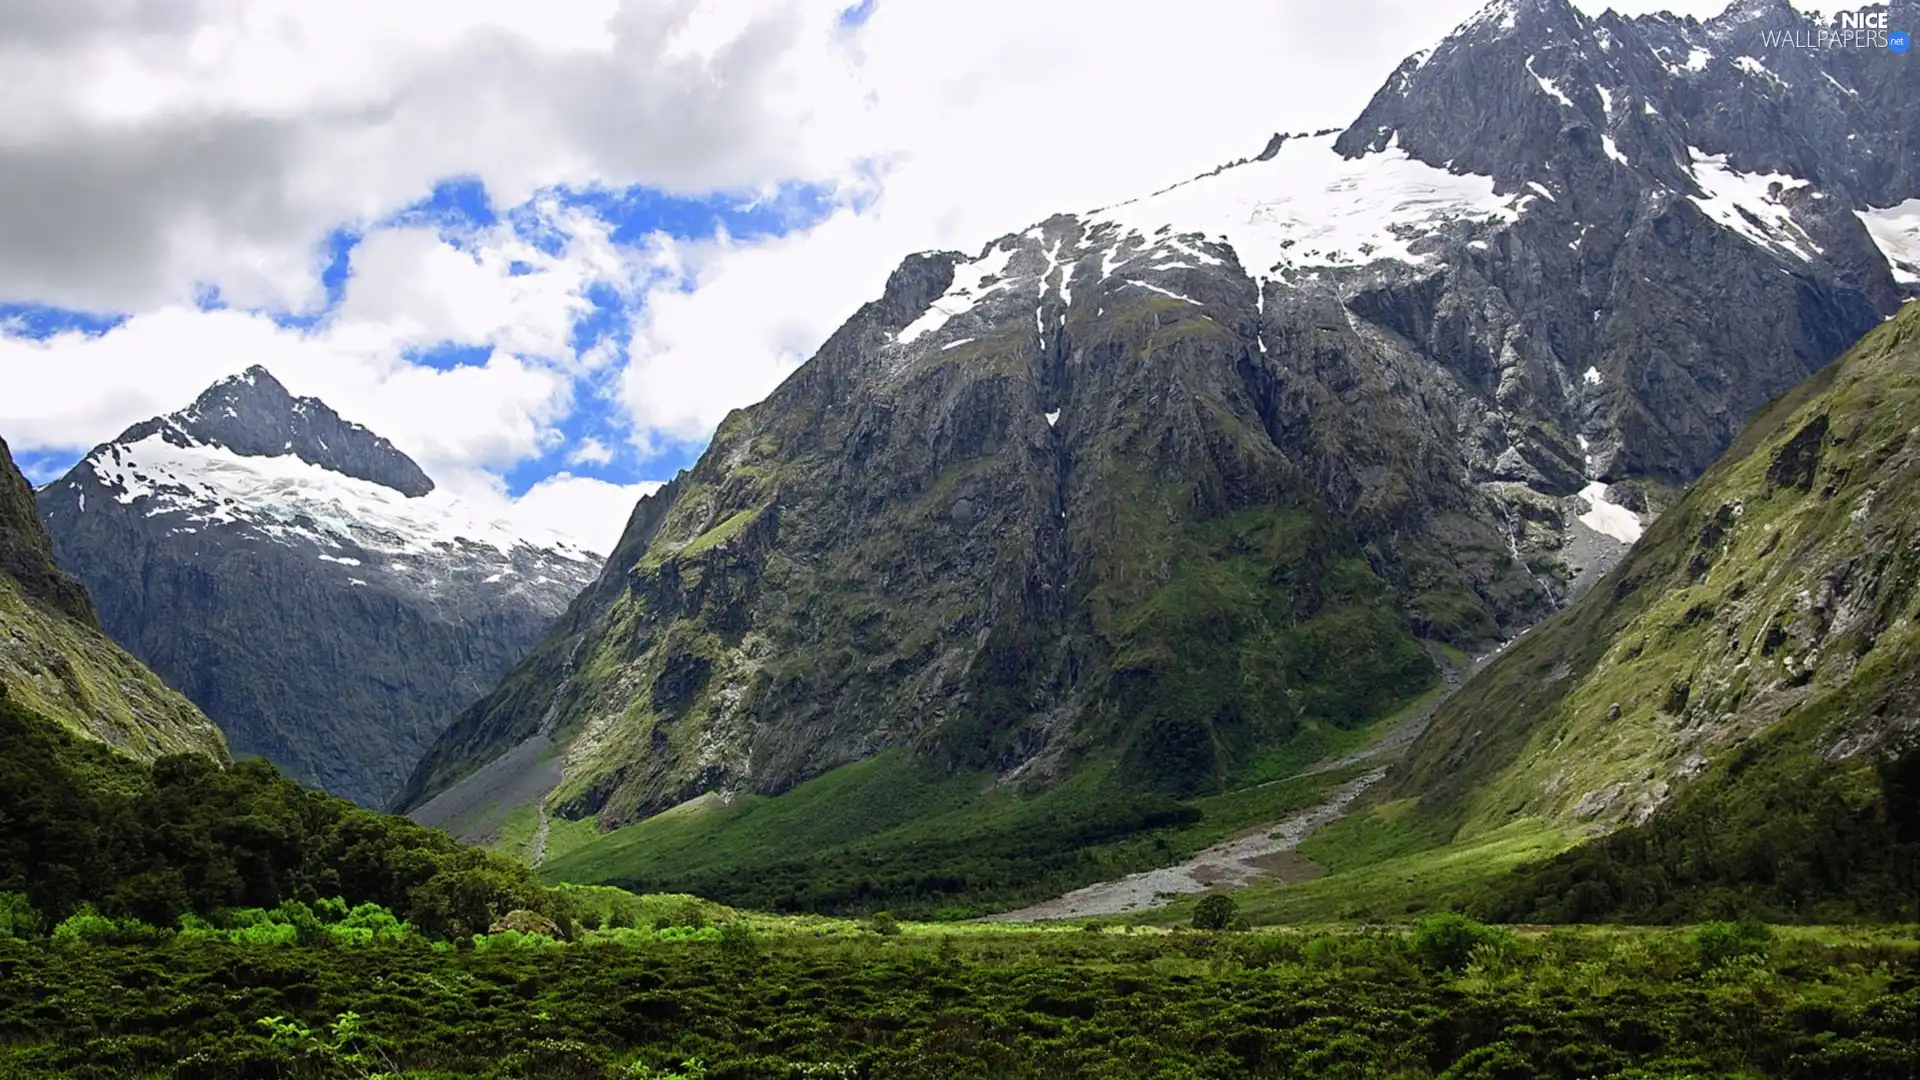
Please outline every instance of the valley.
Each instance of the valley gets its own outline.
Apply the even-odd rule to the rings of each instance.
[[[211,263],[213,209],[165,233],[190,293],[143,284],[127,315],[11,299],[0,260],[0,770],[0,1080],[698,1080],[1303,1077],[1312,1080],[1896,1080],[1920,1070],[1920,103],[1902,29],[1874,48],[1756,51],[1755,42],[1818,37],[1831,20],[1782,0],[1629,15],[1564,0],[1491,0],[1369,82],[1333,127],[1295,123],[1325,77],[1276,51],[1260,93],[1122,127],[1102,161],[1172,160],[1188,126],[1247,122],[1241,149],[1088,206],[934,214],[928,168],[966,176],[952,154],[873,153],[816,181],[762,172],[787,150],[730,111],[756,95],[817,96],[819,112],[773,125],[823,161],[910,115],[872,86],[917,10],[890,1],[784,16],[614,4],[615,14],[494,12],[425,62],[395,24],[364,40],[289,29],[260,72],[347,41],[355,89],[257,160],[354,147],[327,182],[197,199],[245,208],[244,276]],[[1038,9],[1018,50],[986,13],[940,44],[1026,95],[1078,61]],[[138,23],[144,64],[189,25],[193,77],[116,75],[162,113],[223,82],[222,15],[187,9]],[[514,171],[406,178],[463,158],[407,125],[447,97],[487,104],[448,128],[527,157]],[[561,83],[583,104],[606,71],[658,116],[589,109],[612,158],[565,145],[583,125],[509,110]],[[933,125],[1000,171],[1079,168],[1003,117],[993,131]],[[383,65],[457,74],[475,44],[508,80],[467,92],[427,82],[382,100]],[[1080,155],[1124,89],[1043,120]],[[52,7],[0,25],[0,49],[86,30]],[[257,72],[237,99],[298,113],[296,92]],[[923,53],[941,111],[985,108]],[[134,130],[150,118],[96,86],[92,109]],[[682,159],[642,184],[619,179],[652,153]],[[1870,10],[1893,28],[1920,21],[1920,0]],[[295,203],[353,187],[352,215]],[[209,135],[192,152],[233,170]]]

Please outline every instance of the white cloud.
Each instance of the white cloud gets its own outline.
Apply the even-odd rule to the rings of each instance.
[[[0,115],[0,295],[86,308],[139,309],[186,297],[196,281],[217,280],[236,302],[301,309],[315,299],[315,239],[342,222],[367,221],[425,195],[439,178],[476,174],[509,205],[554,182],[645,183],[681,190],[760,185],[780,177],[824,175],[844,167],[854,149],[842,119],[859,111],[857,88],[832,42],[836,5],[824,0],[559,0],[540,4],[355,0],[314,4],[253,0],[181,0],[156,12],[103,0],[11,0],[0,27],[0,65],[9,75]]]
[[[624,294],[630,292],[626,263],[608,239],[606,225],[590,215],[549,206],[546,217],[569,239],[563,253],[550,257],[503,225],[465,237],[463,247],[448,243],[435,228],[416,227],[381,230],[366,236],[350,254],[351,272],[343,302],[332,318],[339,334],[369,348],[427,348],[444,343],[491,344],[511,352],[571,365],[571,335],[575,320],[591,306],[584,293],[597,281],[611,285]],[[531,273],[513,273],[515,262],[530,267]]]
[[[614,450],[597,438],[587,436],[568,456],[569,465],[607,465],[614,459]]]
[[[638,499],[663,487],[662,482],[650,481],[623,485],[562,472],[541,481],[511,503],[506,516],[528,530],[548,529],[570,537],[584,548],[604,555],[613,551]]]

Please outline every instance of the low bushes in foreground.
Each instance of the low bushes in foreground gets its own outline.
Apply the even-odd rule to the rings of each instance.
[[[1914,941],[1889,931],[1787,930],[1764,937],[1735,925],[1662,931],[1559,929],[1539,935],[1436,919],[1409,931],[1281,932],[1029,932],[903,925],[887,935],[868,927],[733,921],[670,933],[627,928],[587,932],[573,944],[510,930],[453,945],[404,934],[360,941],[262,944],[238,926],[218,934],[184,929],[161,941],[0,940],[0,1077],[242,1077],[532,1078],[1105,1077],[1467,1078],[1630,1076],[1906,1077],[1916,1063],[1920,984]],[[289,925],[271,915],[246,926]]]

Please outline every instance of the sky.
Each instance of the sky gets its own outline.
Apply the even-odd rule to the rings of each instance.
[[[0,430],[31,480],[46,483],[134,422],[187,405],[207,384],[255,363],[396,442],[443,487],[512,521],[558,530],[595,551],[610,550],[636,499],[693,462],[722,417],[770,393],[915,250],[971,251],[1050,215],[1129,199],[1258,151],[1272,132],[1346,126],[1403,57],[1435,42],[1480,7],[1480,0],[1211,0],[1182,6],[1085,0],[606,0],[9,0],[0,7],[0,288]],[[1723,2],[1624,0],[1615,9],[1713,15]]]

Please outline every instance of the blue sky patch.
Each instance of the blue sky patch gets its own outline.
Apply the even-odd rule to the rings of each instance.
[[[573,328],[571,344],[576,353],[592,348],[604,338],[611,337],[623,347],[630,338],[630,323],[627,317],[628,306],[618,290],[606,282],[597,282],[588,287],[586,298],[592,306],[590,310],[576,319]]]
[[[483,367],[491,358],[495,348],[490,344],[476,345],[444,342],[433,347],[410,349],[404,353],[405,359],[411,363],[441,371],[448,371],[463,367]]]
[[[14,455],[15,462],[32,486],[39,488],[57,479],[68,471],[84,457],[83,453],[68,451],[16,451]]]
[[[864,24],[873,14],[877,6],[876,0],[860,0],[857,4],[842,10],[839,16],[839,22],[841,26],[849,28],[856,28]]]
[[[64,333],[77,332],[91,336],[99,336],[123,324],[128,319],[125,314],[95,313],[30,303],[0,303],[0,326],[7,334],[42,340]]]
[[[810,227],[826,219],[838,205],[835,185],[789,182],[768,193],[740,192],[688,197],[646,187],[631,187],[615,191],[600,189],[561,192],[567,205],[588,208],[612,227],[611,239],[618,245],[638,245],[658,231],[679,240],[705,240],[724,232],[738,241],[777,236]]]
[[[459,247],[462,234],[476,228],[490,228],[499,221],[484,183],[476,177],[466,176],[446,179],[436,184],[428,196],[383,220],[382,226],[407,227],[437,226],[447,241]]]

